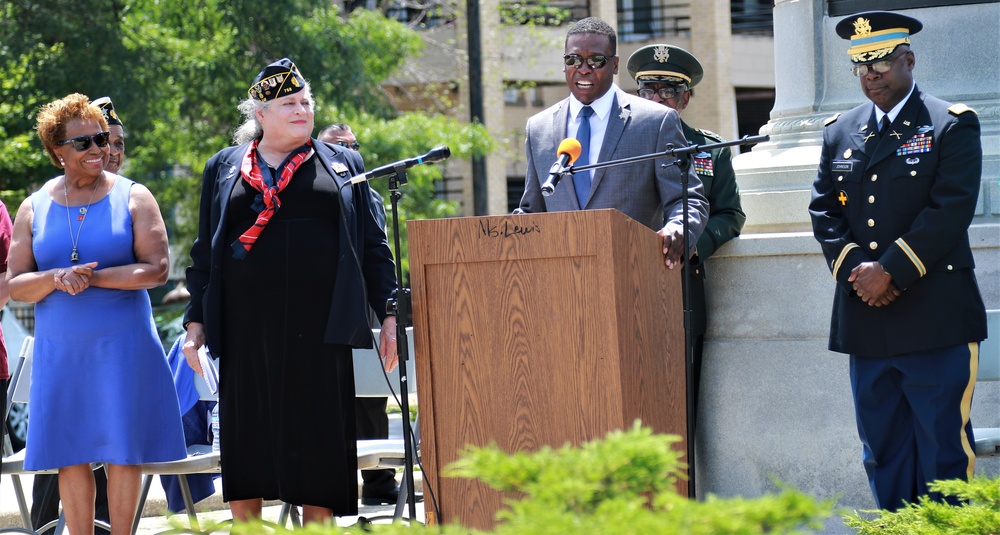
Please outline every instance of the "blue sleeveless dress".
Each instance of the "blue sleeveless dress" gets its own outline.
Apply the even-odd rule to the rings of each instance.
[[[56,290],[35,305],[35,336],[25,468],[35,470],[97,462],[127,465],[180,459],[186,455],[181,416],[169,366],[155,328],[148,292],[141,290],[119,290],[91,287],[75,296]],[[45,186],[30,197],[34,215],[32,226],[32,248],[39,271],[71,266],[72,239],[79,229],[78,251],[81,263],[99,261],[98,268],[134,263],[132,221],[128,206],[131,180],[111,174],[114,183],[108,195],[90,205],[81,229],[80,206],[68,207],[53,202]]]

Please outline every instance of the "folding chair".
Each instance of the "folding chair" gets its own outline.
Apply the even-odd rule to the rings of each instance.
[[[4,435],[2,468],[0,474],[11,477],[18,506],[24,528],[1,528],[0,533],[9,532],[35,533],[43,532],[55,526],[57,535],[61,534],[65,526],[65,519],[62,512],[57,520],[53,520],[40,528],[37,532],[32,529],[30,510],[27,505],[20,476],[30,474],[58,474],[58,469],[33,471],[25,470],[24,465],[26,449],[13,454],[8,436]],[[29,400],[30,384],[34,340],[32,336],[25,336],[16,362],[14,366],[7,394],[7,408],[3,416],[5,425],[11,403],[20,403],[27,404]],[[95,518],[94,525],[110,531],[110,525]]]
[[[143,479],[139,502],[131,531],[132,535],[137,532],[152,481],[154,475],[177,475],[180,489],[189,521],[196,531],[200,529],[193,499],[187,476],[194,474],[221,474],[221,460],[220,453],[213,450],[211,445],[196,444],[188,447],[186,458],[167,462],[147,463],[142,465]],[[193,373],[180,353],[180,346],[185,336],[182,332],[167,356],[174,373],[175,383],[179,393],[184,389],[189,389],[193,385],[199,399],[203,401],[218,401],[218,395],[210,391],[205,380]]]
[[[412,341],[412,327],[407,327],[408,347],[409,354],[407,368],[407,393],[399,392],[399,368],[395,370],[386,377],[377,350],[373,349],[354,350],[354,363],[356,395],[360,397],[390,397],[416,393],[417,383],[414,371],[414,345]],[[405,450],[404,441],[411,437],[403,437],[403,439],[358,440],[358,470],[373,469],[404,469],[405,459]],[[401,520],[410,490],[404,478],[400,486],[400,491],[392,519]],[[415,463],[419,462],[420,457],[419,450],[419,416],[412,426],[415,437],[415,443],[412,449]],[[373,334],[377,340],[380,333],[379,329],[373,329]],[[382,517],[373,517],[368,520],[380,519]],[[402,415],[405,419],[410,415]]]

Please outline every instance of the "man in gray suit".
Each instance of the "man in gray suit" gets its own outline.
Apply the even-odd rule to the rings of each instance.
[[[524,194],[516,213],[615,208],[662,235],[666,266],[673,268],[679,265],[684,256],[681,170],[675,165],[662,166],[672,158],[663,158],[580,172],[559,182],[551,196],[543,197],[541,188],[557,155],[559,142],[568,137],[579,139],[582,151],[574,166],[663,152],[669,143],[678,148],[687,146],[677,113],[670,108],[624,92],[612,82],[618,71],[615,30],[597,18],[586,18],[570,26],[565,43],[564,70],[571,96],[528,119],[526,130],[527,171]],[[708,205],[701,182],[694,169],[687,170],[689,214],[688,250],[694,247],[708,220]]]

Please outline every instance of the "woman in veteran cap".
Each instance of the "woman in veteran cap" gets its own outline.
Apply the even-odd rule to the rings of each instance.
[[[101,462],[107,467],[112,534],[129,533],[139,498],[141,464],[182,459],[186,451],[176,391],[154,323],[147,289],[162,285],[168,277],[167,233],[156,202],[146,187],[104,170],[108,160],[110,135],[104,115],[81,94],[73,94],[43,106],[37,117],[37,132],[54,165],[64,170],[21,204],[15,223],[7,276],[11,298],[35,304],[35,336],[25,468],[32,470],[58,469],[60,492],[70,534],[93,533],[95,482],[90,463]]]
[[[394,268],[385,233],[374,216],[377,211],[367,183],[349,185],[349,179],[364,172],[360,153],[313,140],[314,102],[307,82],[288,58],[270,64],[258,74],[239,108],[246,119],[234,136],[237,146],[224,149],[209,160],[204,170],[198,236],[191,250],[192,265],[186,270],[191,299],[185,314],[186,338],[183,350],[191,367],[201,373],[197,352],[203,345],[220,360],[220,408],[221,452],[224,460],[223,493],[238,521],[260,518],[263,498],[303,505],[305,521],[326,521],[334,515],[357,515],[357,465],[352,347],[372,348],[372,332],[367,320],[369,307],[382,321],[380,349],[387,371],[396,366],[395,317],[386,315],[385,305],[395,286]]]

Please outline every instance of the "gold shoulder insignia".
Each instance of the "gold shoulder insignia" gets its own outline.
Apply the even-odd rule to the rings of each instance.
[[[953,115],[957,116],[963,113],[970,111],[978,116],[978,113],[973,109],[962,103],[958,103],[960,104],[955,104],[948,108],[948,111]]]
[[[707,138],[711,139],[717,142],[722,142],[725,140],[721,136],[711,131],[704,129],[696,129],[696,131]]]
[[[824,121],[824,126],[828,126],[838,120],[841,114],[842,113],[838,113],[828,118]]]

